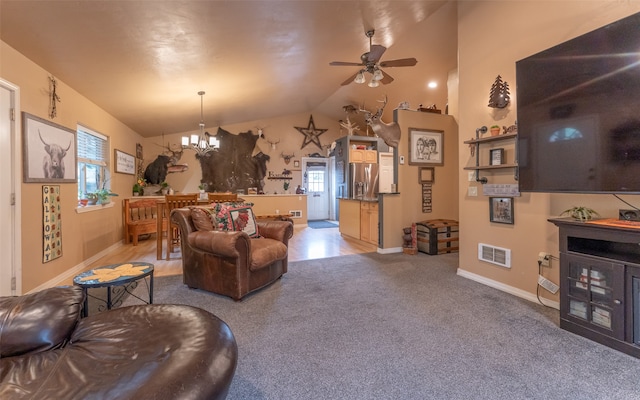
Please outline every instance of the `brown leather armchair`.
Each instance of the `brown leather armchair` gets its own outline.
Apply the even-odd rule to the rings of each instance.
[[[237,364],[237,346],[233,334],[225,323],[207,311],[186,305],[152,304],[118,308],[79,319],[85,294],[79,286],[53,288],[22,296],[0,297],[0,399],[225,399]]]
[[[257,222],[258,230],[261,238],[250,238],[245,232],[231,231],[215,231],[197,230],[191,217],[191,210],[186,208],[172,210],[170,219],[180,227],[183,270],[183,281],[188,287],[200,289],[227,296],[237,301],[252,292],[262,288],[277,280],[287,271],[288,261],[288,242],[293,234],[293,224],[289,221],[271,221]]]

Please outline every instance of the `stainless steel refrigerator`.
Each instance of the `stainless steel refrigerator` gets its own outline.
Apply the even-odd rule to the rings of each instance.
[[[350,163],[350,174],[349,197],[353,199],[364,200],[378,200],[378,180],[379,166],[375,163]]]

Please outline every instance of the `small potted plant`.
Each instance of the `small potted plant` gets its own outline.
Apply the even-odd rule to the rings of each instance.
[[[283,184],[284,192],[287,193],[288,193],[288,191],[290,183],[287,181],[286,180]]]
[[[143,178],[139,178],[134,185],[132,191],[134,196],[142,196],[144,191],[144,187],[146,186],[146,180]]]
[[[161,183],[161,191],[163,195],[164,195],[168,194],[169,190],[169,184],[165,181]]]
[[[593,209],[581,206],[576,206],[562,212],[561,216],[562,215],[568,215],[577,220],[584,222],[590,220],[594,218],[594,216],[599,216],[599,214]]]
[[[500,126],[496,125],[494,125],[490,127],[491,136],[498,136],[500,133]]]

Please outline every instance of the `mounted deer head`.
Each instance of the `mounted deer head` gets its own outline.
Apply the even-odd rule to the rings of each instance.
[[[361,107],[360,112],[364,113],[366,123],[371,127],[376,135],[384,140],[385,143],[391,147],[397,148],[401,135],[401,130],[398,124],[394,122],[387,124],[382,121],[381,118],[384,108],[387,103],[387,97],[386,94],[382,102],[383,106],[377,110],[375,114],[365,109]]]
[[[289,164],[292,158],[295,157],[295,153],[290,154],[290,155],[282,153],[281,152],[281,157],[284,159],[285,163],[285,164]]]
[[[276,141],[271,141],[265,138],[264,137],[265,141],[266,141],[270,144],[272,149],[274,150],[276,149],[276,145],[280,142],[280,139],[279,139]]]

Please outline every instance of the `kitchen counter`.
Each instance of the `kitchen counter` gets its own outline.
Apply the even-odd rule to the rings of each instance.
[[[246,201],[253,203],[253,210],[256,215],[268,215],[289,214],[293,215],[292,219],[296,225],[302,224],[307,225],[307,194],[265,194],[263,195],[238,195]]]

